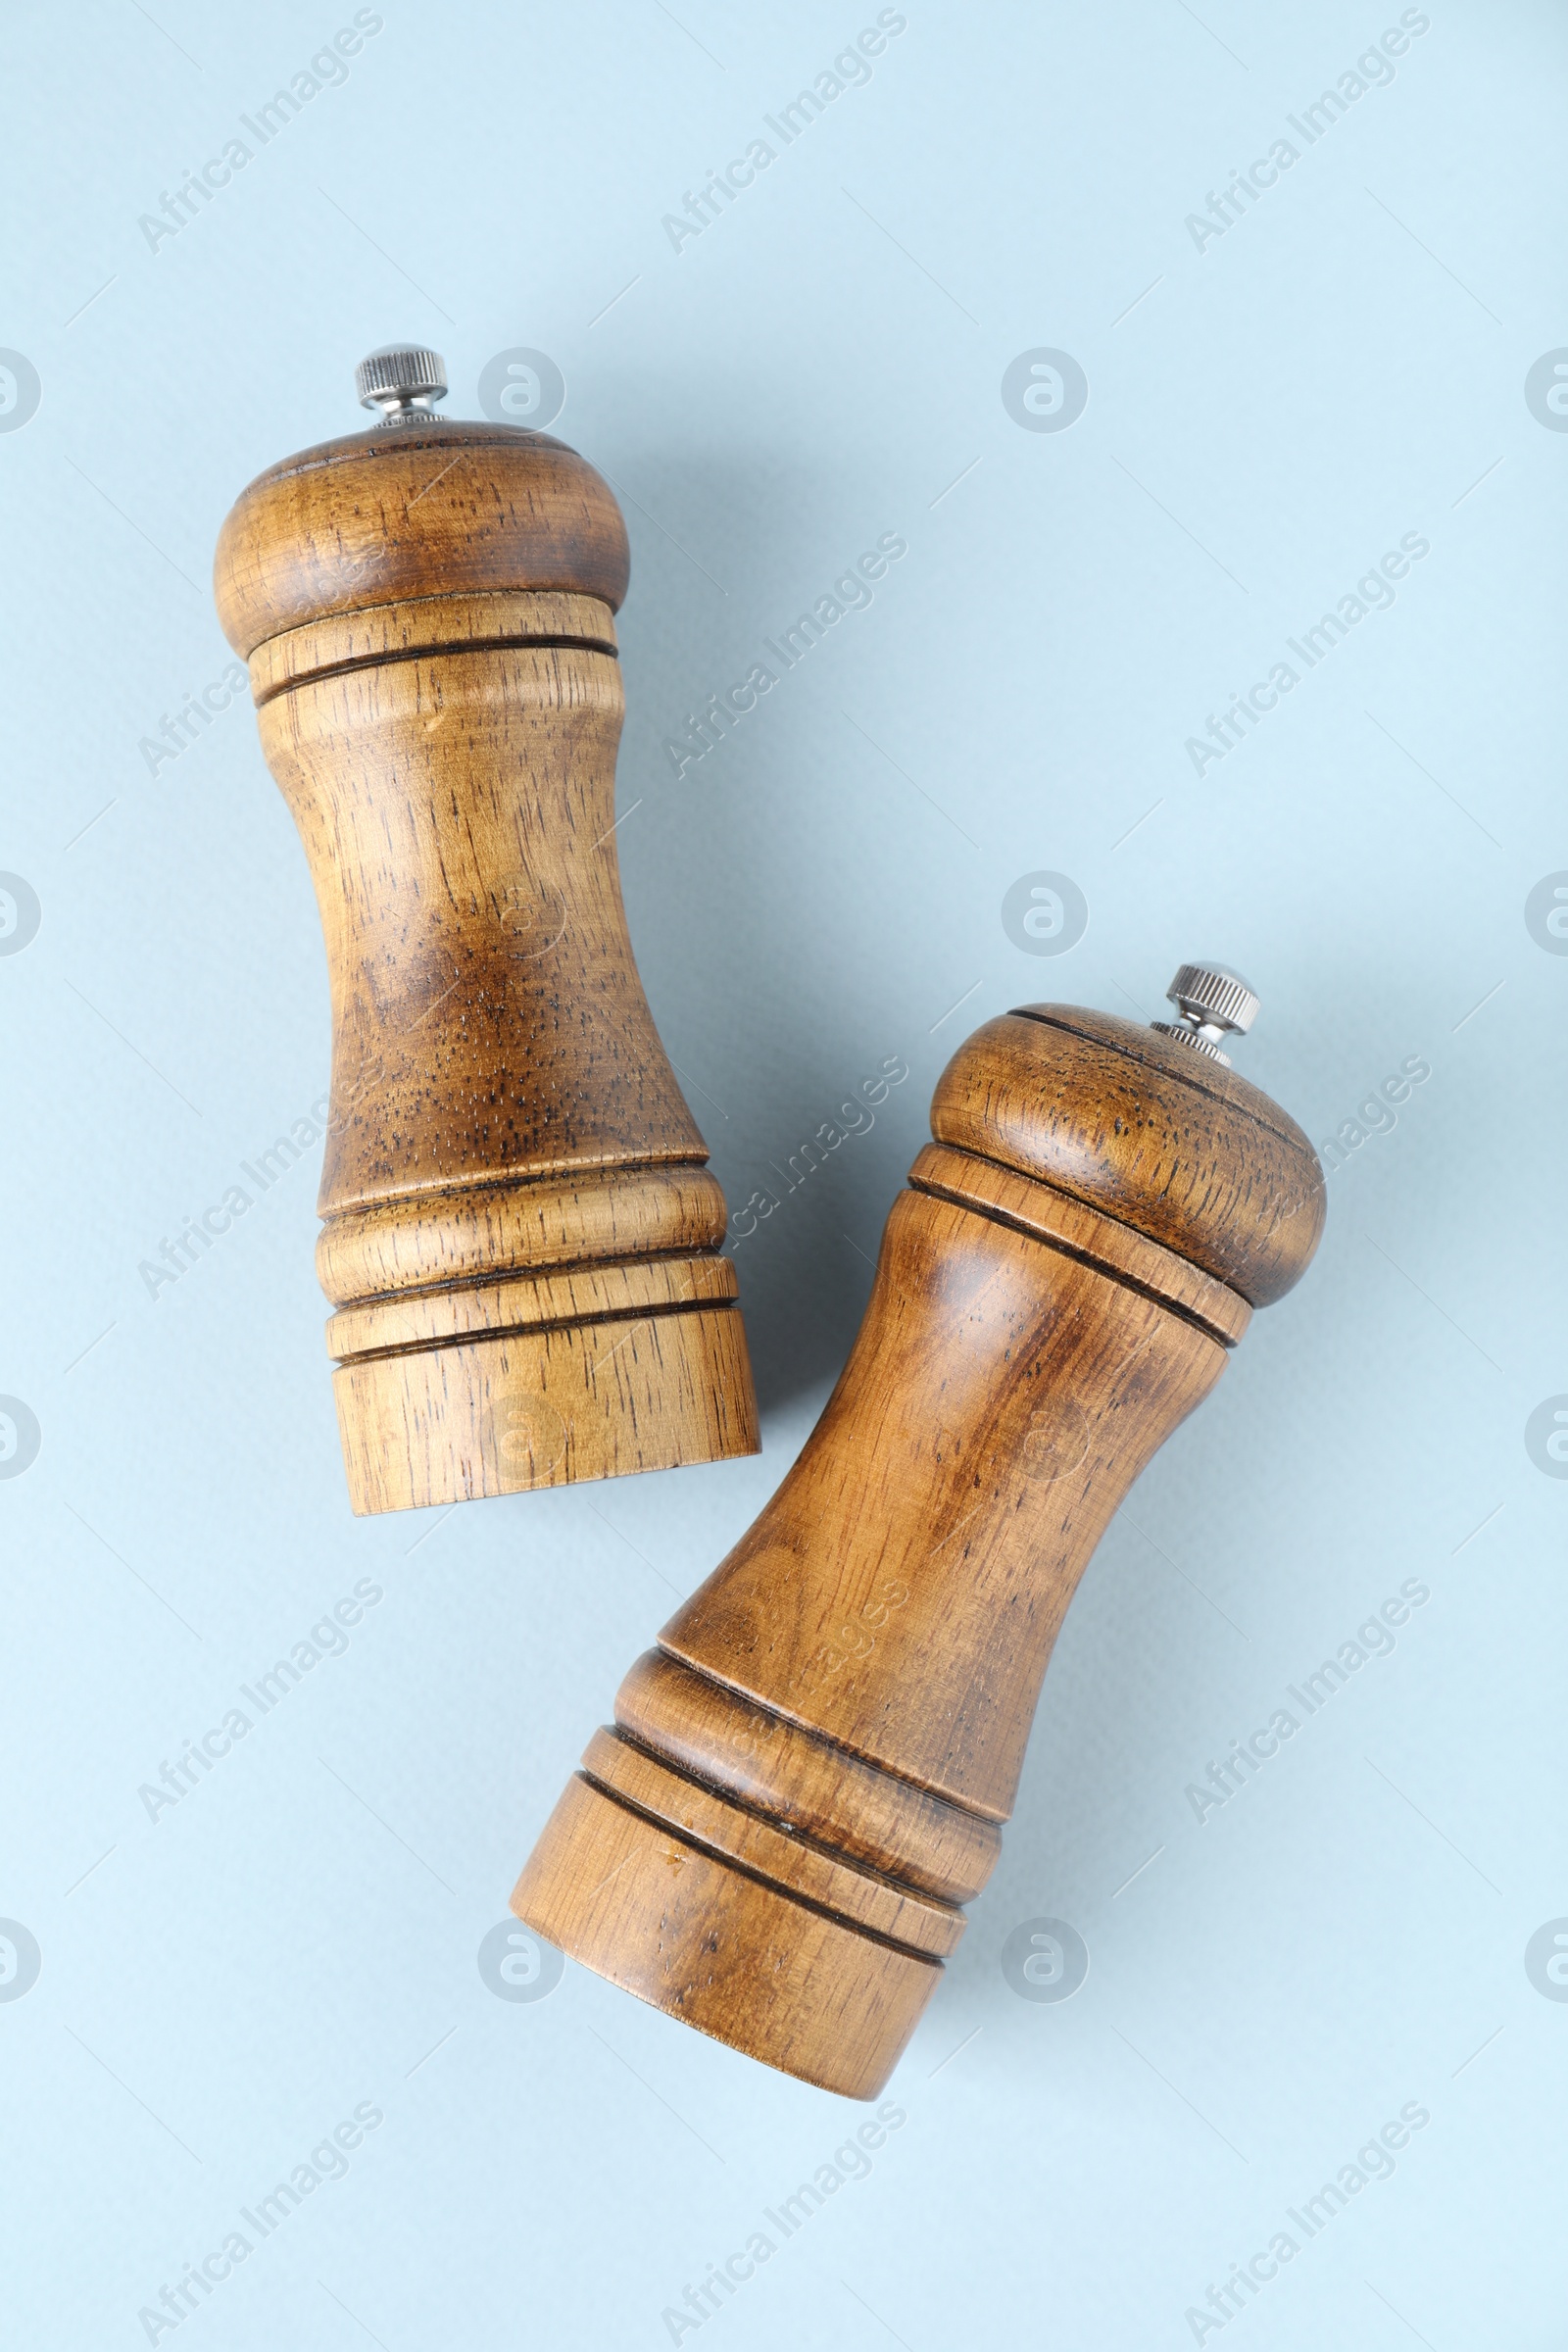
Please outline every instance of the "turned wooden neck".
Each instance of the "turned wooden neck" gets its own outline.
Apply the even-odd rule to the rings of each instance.
[[[888,1221],[872,1295],[847,1368],[796,1465],[746,1537],[661,1635],[662,1650],[751,1703],[928,1793],[998,1823],[1010,1812],[1025,1744],[1052,1646],[1077,1583],[1111,1514],[1159,1446],[1213,1386],[1250,1316],[1245,1301],[1169,1251],[1044,1185],[944,1146],[924,1151]],[[899,1873],[891,1851],[876,1866]],[[658,1738],[640,1714],[638,1736]]]
[[[381,610],[378,634],[398,640],[394,659],[353,655],[368,635],[359,615],[310,628],[317,664],[261,701],[262,743],[307,848],[328,949],[334,1020],[332,1110],[318,1209],[329,1222],[320,1270],[337,1304],[366,1294],[332,1287],[348,1272],[357,1220],[405,1231],[411,1254],[398,1289],[450,1278],[450,1263],[429,1253],[435,1195],[496,1219],[515,1193],[530,1217],[540,1182],[626,1169],[701,1168],[709,1155],[657,1035],[635,966],[621,900],[614,833],[614,767],[624,701],[610,610],[581,597],[508,600],[448,598]],[[724,1210],[715,1184],[697,1181],[708,1211],[691,1240],[710,1248],[723,1237]],[[642,1235],[628,1230],[626,1252],[640,1253]]]

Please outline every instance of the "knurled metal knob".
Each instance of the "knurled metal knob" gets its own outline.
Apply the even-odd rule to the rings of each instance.
[[[1229,1058],[1220,1042],[1229,1035],[1246,1035],[1259,1011],[1259,999],[1242,979],[1217,965],[1187,963],[1180,966],[1166,994],[1182,1017],[1175,1022],[1155,1021],[1152,1025],[1156,1032],[1187,1045],[1229,1067]]]
[[[362,407],[380,409],[382,425],[442,423],[432,404],[445,397],[448,387],[442,356],[425,347],[394,343],[376,350],[360,363],[355,371],[356,391]]]

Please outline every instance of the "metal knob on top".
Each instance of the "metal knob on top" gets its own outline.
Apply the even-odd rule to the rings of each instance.
[[[355,371],[356,393],[363,407],[380,409],[383,427],[410,422],[425,425],[446,421],[435,414],[433,404],[446,396],[448,385],[443,358],[426,347],[392,343],[373,352],[359,364]]]
[[[1179,968],[1166,994],[1182,1017],[1175,1022],[1157,1021],[1151,1024],[1156,1032],[1189,1046],[1227,1066],[1231,1066],[1221,1041],[1229,1035],[1245,1035],[1250,1028],[1260,1007],[1257,996],[1242,979],[1216,965],[1186,963]]]

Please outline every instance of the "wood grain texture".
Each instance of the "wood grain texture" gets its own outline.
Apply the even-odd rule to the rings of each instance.
[[[337,671],[443,649],[465,650],[525,644],[578,646],[615,655],[617,642],[611,607],[594,597],[512,591],[431,596],[327,616],[295,627],[258,645],[248,660],[253,698],[258,708],[288,687]]]
[[[613,770],[624,710],[612,613],[625,590],[626,536],[614,499],[591,466],[545,435],[465,425],[356,435],[276,466],[246,490],[225,523],[215,566],[220,612],[231,643],[249,659],[264,751],[298,826],[318,895],[332,999],[332,1077],[317,1268],[339,1313],[329,1325],[339,1415],[356,1510],[384,1510],[756,1451],[755,1402],[732,1277],[710,1278],[726,1226],[723,1199],[649,1011],[627,934],[616,857]],[[571,1268],[577,1288],[532,1289],[530,1277]],[[608,1369],[600,1328],[616,1320]]]
[[[1326,1213],[1322,1172],[1304,1132],[1247,1079],[1184,1045],[1118,1017],[1068,1006],[1023,1007],[985,1025],[959,1050],[938,1083],[931,1123],[936,1140],[997,1159],[1110,1214],[1188,1258],[1255,1306],[1268,1305],[1292,1286],[1315,1250]],[[1039,1029],[1053,1032],[1043,1084]]]
[[[1078,1578],[1115,1505],[1165,1437],[1220,1377],[1226,1352],[1213,1339],[1130,1287],[971,1210],[907,1192],[894,1203],[866,1314],[844,1375],[788,1479],[739,1544],[660,1637],[668,1652],[901,1779],[999,1822],[1009,1813],[1043,1670]]]
[[[506,426],[466,422],[361,432],[317,446],[269,468],[244,491],[222,525],[214,567],[220,620],[232,647],[247,661],[262,642],[322,617],[429,596],[522,590],[586,595],[617,611],[627,591],[629,555],[623,519],[610,487],[584,458],[550,436]]]
[[[718,1304],[513,1329],[485,1338],[462,1337],[397,1352],[356,1355],[338,1365],[332,1380],[352,1501],[357,1511],[401,1509],[704,1462],[756,1450],[749,1363],[740,1317],[732,1304]]]
[[[909,1173],[912,1189],[971,1207],[1102,1270],[1190,1318],[1225,1346],[1234,1348],[1248,1328],[1252,1311],[1239,1296],[1172,1251],[1063,1194],[970,1153],[932,1143],[920,1152]]]
[[[661,1046],[638,979],[621,907],[613,824],[613,761],[623,713],[619,666],[610,656],[576,649],[445,651],[309,682],[265,704],[259,717],[265,753],[299,827],[316,881],[333,987],[333,1107],[319,1202],[323,1216],[469,1179],[664,1160],[703,1161],[707,1152]]]
[[[808,1904],[842,1916],[866,1933],[934,1958],[955,1950],[966,1925],[960,1909],[847,1862],[839,1855],[670,1768],[655,1754],[612,1730],[596,1732],[583,1757],[583,1777],[634,1809],[679,1829],[688,1841],[709,1848]]]
[[[1054,1007],[1052,1018],[1004,1015],[963,1046],[939,1084],[932,1121],[944,1139],[923,1151],[888,1220],[870,1300],[849,1362],[802,1454],[757,1521],[628,1675],[615,1704],[616,1737],[660,1768],[617,1778],[600,1733],[518,1884],[513,1906],[528,1924],[631,1991],[771,2063],[856,2096],[875,2096],[912,2029],[947,1948],[859,1884],[952,1906],[976,1895],[993,1867],[1054,1643],[1078,1581],[1108,1520],[1152,1453],[1218,1379],[1251,1310],[1214,1265],[1238,1265],[1260,1298],[1278,1296],[1308,1262],[1322,1214],[1311,1151],[1267,1098],[1222,1071],[1195,1086],[1180,1045],[1146,1059],[1127,1024]],[[783,1868],[778,1845],[729,1825],[728,1806],[811,1853],[811,1869]],[[1026,1169],[1068,1169],[1070,1191]]]
[[[762,1878],[752,1876],[654,1816],[635,1811],[584,1777],[568,1783],[513,1895],[513,1908],[534,1931],[624,1989],[699,2030],[793,2076],[853,2098],[875,2097],[940,1980],[940,1961],[876,1937]]]
[[[317,1242],[317,1273],[326,1296],[344,1303],[379,1298],[428,1286],[601,1260],[710,1254],[725,1236],[725,1200],[715,1178],[695,1161],[636,1166],[593,1166],[562,1174],[426,1191],[356,1206],[329,1218]]]
[[[646,1651],[624,1679],[614,1700],[614,1725],[684,1772],[802,1836],[910,1887],[953,1903],[967,1903],[987,1883],[1001,1851],[1000,1826],[862,1763],[845,1749],[686,1665],[662,1648]]]

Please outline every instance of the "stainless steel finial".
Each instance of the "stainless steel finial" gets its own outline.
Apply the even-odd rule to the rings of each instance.
[[[376,350],[360,363],[355,371],[356,391],[362,407],[380,409],[382,426],[439,424],[446,421],[435,414],[433,403],[445,397],[448,387],[442,356],[427,348],[409,344],[392,344]]]
[[[1243,980],[1215,964],[1186,963],[1179,968],[1166,994],[1182,1017],[1173,1022],[1155,1021],[1152,1025],[1155,1031],[1191,1047],[1227,1066],[1231,1065],[1220,1042],[1228,1035],[1246,1035],[1259,1011],[1259,999]]]

